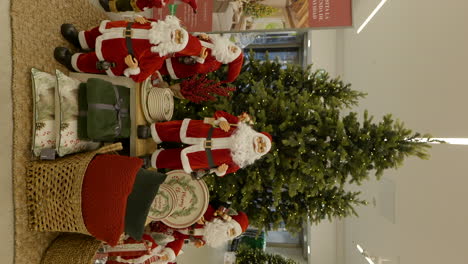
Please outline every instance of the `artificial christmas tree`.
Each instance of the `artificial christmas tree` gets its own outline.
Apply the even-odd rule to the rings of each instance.
[[[427,150],[430,145],[412,140],[429,136],[415,133],[404,127],[402,123],[388,115],[379,122],[372,122],[372,117],[365,112],[360,122],[356,113],[348,111],[366,94],[351,89],[351,85],[343,83],[339,78],[332,79],[322,70],[310,73],[310,69],[289,64],[285,70],[280,62],[268,60],[261,62],[250,57],[249,61],[244,67],[241,74],[233,85],[238,89],[229,97],[220,98],[215,102],[209,102],[202,106],[182,101],[176,105],[175,113],[184,117],[198,118],[212,115],[215,109],[220,109],[236,114],[246,111],[256,118],[255,129],[268,132],[272,135],[274,143],[270,152],[264,159],[245,169],[237,171],[233,176],[220,179],[211,176],[205,179],[211,187],[211,198],[226,202],[231,202],[233,207],[246,212],[250,217],[251,223],[258,228],[271,229],[284,222],[288,231],[299,231],[308,217],[315,223],[327,218],[355,215],[354,206],[366,203],[359,199],[359,192],[349,192],[344,189],[346,183],[358,184],[369,178],[370,172],[379,178],[385,169],[397,168],[407,156],[416,156],[423,159],[428,158]]]
[[[283,256],[276,254],[271,254],[267,253],[261,249],[254,249],[246,247],[241,247],[236,253],[236,264],[248,264],[252,263],[261,264],[298,264],[294,260],[285,258]]]

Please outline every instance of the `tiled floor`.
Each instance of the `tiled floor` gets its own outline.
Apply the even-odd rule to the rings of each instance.
[[[10,20],[9,14],[10,0],[0,1],[0,33],[0,56],[1,60],[0,75],[0,137],[2,140],[2,146],[0,149],[0,167],[1,169],[0,178],[0,236],[2,239],[0,245],[0,263],[8,264],[13,262],[14,245],[13,212],[12,187],[11,157],[12,147],[12,111],[11,88],[11,43]]]

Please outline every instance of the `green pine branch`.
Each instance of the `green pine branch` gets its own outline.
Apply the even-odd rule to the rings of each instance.
[[[215,102],[197,105],[185,101],[175,104],[176,119],[189,118],[200,119],[213,114],[215,110],[223,110],[235,114],[239,114],[247,110],[256,120],[255,130],[269,132],[273,137],[274,143],[270,153],[254,164],[233,174],[222,178],[213,176],[206,177],[212,199],[233,203],[232,207],[246,212],[249,216],[250,223],[257,227],[269,230],[284,222],[289,231],[299,231],[302,227],[302,223],[308,218],[316,224],[324,219],[338,218],[356,215],[355,207],[367,203],[359,198],[359,192],[347,192],[344,188],[346,184],[360,184],[374,175],[378,180],[387,169],[398,169],[407,157],[414,156],[424,159],[428,158],[429,144],[415,139],[431,137],[406,128],[403,123],[389,115],[384,116],[381,121],[374,121],[373,117],[366,110],[360,119],[356,112],[349,112],[349,108],[356,105],[366,94],[351,89],[351,85],[343,83],[339,78],[332,78],[322,70],[310,73],[310,68],[304,69],[298,66],[289,65],[285,68],[278,61],[272,60],[261,62],[250,57],[239,77],[234,84],[237,89],[229,98],[224,97]],[[211,78],[222,78],[224,69],[211,75]]]

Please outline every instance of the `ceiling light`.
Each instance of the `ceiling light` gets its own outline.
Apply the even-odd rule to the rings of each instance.
[[[365,258],[368,262],[370,264],[375,264],[373,260],[369,257],[365,257]]]
[[[364,250],[359,244],[355,244],[357,249],[360,253],[367,261],[370,264],[382,264],[385,262],[391,261],[388,259],[386,259],[379,256],[375,256],[371,255],[368,251]]]
[[[378,5],[372,12],[369,16],[363,23],[359,28],[357,31],[357,34],[359,34],[367,24],[374,16],[380,9],[385,3],[388,0],[381,0],[381,1]]]
[[[445,144],[462,145],[468,145],[468,138],[430,138],[430,140],[426,138],[415,138],[414,141],[421,142],[427,142],[433,144],[438,144],[442,143],[440,141],[447,143]]]
[[[356,244],[356,246],[359,252],[362,253],[363,253],[364,250],[363,249],[359,244]]]

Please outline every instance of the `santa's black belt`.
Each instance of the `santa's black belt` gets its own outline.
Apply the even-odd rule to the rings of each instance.
[[[124,31],[124,35],[126,41],[126,45],[128,53],[129,54],[133,56],[131,57],[135,57],[132,43],[132,28],[133,22],[128,22],[127,25],[126,29]]]
[[[214,128],[212,127],[211,127],[208,132],[208,134],[204,143],[205,152],[207,157],[207,161],[208,163],[209,169],[214,168],[216,167],[216,163],[215,165],[214,161],[211,148],[212,148],[212,136]]]

